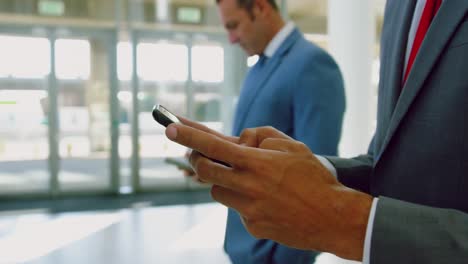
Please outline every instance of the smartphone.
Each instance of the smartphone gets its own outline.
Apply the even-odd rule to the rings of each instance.
[[[153,117],[157,122],[166,127],[173,123],[180,123],[180,120],[172,113],[160,104],[156,104],[153,108],[152,113]],[[225,166],[231,167],[230,166],[230,165],[226,163],[216,160],[212,159],[212,160]],[[189,164],[190,168],[191,170],[191,166]]]
[[[173,123],[180,123],[180,120],[172,113],[160,104],[156,104],[153,108],[152,113],[154,120],[166,127]]]
[[[175,165],[176,167],[180,169],[189,171],[193,171],[193,170],[190,164],[186,158],[182,158],[168,157],[166,159],[165,157],[165,162],[169,164]]]

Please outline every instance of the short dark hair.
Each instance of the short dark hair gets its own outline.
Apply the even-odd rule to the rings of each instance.
[[[248,11],[250,12],[252,10],[255,0],[236,0],[238,5],[240,8],[244,8]],[[275,1],[276,0],[267,0],[267,1],[275,10],[279,10],[278,6]],[[223,0],[216,0],[216,3],[218,4]]]

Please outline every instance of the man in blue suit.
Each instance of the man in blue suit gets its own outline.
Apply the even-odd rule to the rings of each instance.
[[[344,89],[341,74],[335,62],[326,52],[306,40],[292,22],[286,23],[282,19],[274,0],[217,0],[220,17],[228,33],[230,42],[234,44],[239,44],[249,56],[259,55],[260,59],[248,73],[241,91],[233,125],[233,135],[238,136],[243,129],[252,127],[271,126],[304,143],[316,153],[327,155],[336,155],[340,136],[345,105]],[[269,240],[257,240],[246,231],[236,211],[229,208],[225,242],[225,249],[233,263],[245,264],[252,263],[313,263],[317,253],[290,248]]]

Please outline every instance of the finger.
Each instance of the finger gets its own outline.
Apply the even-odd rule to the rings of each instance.
[[[177,123],[169,125],[166,130],[166,136],[173,141],[197,151],[208,157],[228,164],[232,166],[245,167],[248,160],[245,156],[243,148],[236,144],[210,133],[205,132],[192,127]]]
[[[211,195],[213,199],[226,206],[234,209],[240,213],[244,211],[247,206],[252,203],[252,199],[237,192],[232,190],[221,187],[222,186],[213,185],[211,191]]]
[[[192,174],[191,178],[194,182],[202,184],[206,184],[204,181],[199,178],[198,174],[193,173],[193,176]]]
[[[192,170],[182,169],[184,174],[184,176],[191,177],[195,176],[195,172]]]
[[[259,146],[259,148],[262,149],[273,150],[285,152],[301,152],[309,149],[308,148],[307,146],[301,142],[290,139],[274,138],[266,138]]]
[[[223,135],[223,134],[216,131],[205,126],[201,124],[183,117],[179,116],[177,116],[181,122],[185,125],[192,127],[205,132],[211,134],[215,135],[219,137],[237,144],[238,142],[238,138],[236,137],[232,137]]]
[[[262,127],[258,128],[256,133],[257,133],[258,142],[260,143],[264,140],[268,138],[274,138],[289,139],[293,139],[284,133],[270,126],[266,126],[268,127]]]
[[[190,158],[190,162],[195,171],[196,174],[201,181],[212,184],[217,185],[230,189],[240,191],[246,191],[249,187],[243,176],[241,172],[234,169],[230,167],[227,167],[212,160],[206,157],[200,153],[194,150]]]
[[[242,131],[240,136],[239,139],[239,144],[250,147],[258,147],[258,145],[256,129],[246,129]]]
[[[243,130],[239,139],[239,143],[247,146],[254,147],[258,147],[265,139],[270,138],[291,139],[289,140],[293,139],[282,132],[272,127],[260,127],[258,128],[251,128]]]

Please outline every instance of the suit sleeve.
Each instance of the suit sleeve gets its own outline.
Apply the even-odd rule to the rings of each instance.
[[[467,263],[468,257],[468,214],[452,209],[443,209],[419,205],[389,198],[384,197],[380,197],[377,207],[373,230],[370,255],[371,263],[389,264],[398,263],[404,264],[417,263],[447,263],[456,264]]]
[[[337,151],[341,133],[343,118],[345,110],[345,94],[343,81],[340,70],[332,58],[322,50],[317,48],[312,53],[297,72],[297,77],[293,79],[293,102],[294,130],[293,134],[294,138],[306,144],[314,153],[322,155],[337,155]]]
[[[335,168],[337,172],[338,180],[347,187],[355,189],[366,193],[370,193],[370,177],[372,170],[372,156],[368,154],[366,155],[362,155],[358,157],[350,159],[326,156],[326,157],[332,164]]]
[[[343,158],[327,156],[326,157],[332,164],[336,170],[338,179],[341,183],[350,188],[352,188],[366,193],[370,193],[370,179],[373,167],[374,159],[374,138],[369,145],[368,153],[351,159],[347,158]]]

